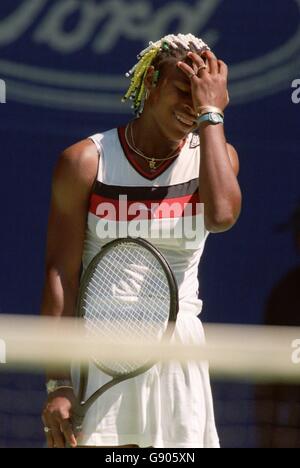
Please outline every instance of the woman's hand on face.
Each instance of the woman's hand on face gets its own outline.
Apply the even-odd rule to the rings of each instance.
[[[224,111],[229,102],[229,98],[227,86],[228,74],[228,67],[222,60],[218,60],[214,54],[210,51],[206,51],[201,56],[196,53],[190,52],[186,55],[192,62],[192,66],[191,66],[184,62],[178,62],[177,65],[180,70],[187,75],[191,82],[191,90],[194,108],[197,114],[199,107],[206,106],[214,106]],[[202,59],[205,58],[206,62]]]

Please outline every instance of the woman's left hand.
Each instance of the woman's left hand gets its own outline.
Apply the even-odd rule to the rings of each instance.
[[[190,52],[186,55],[192,62],[192,66],[190,66],[184,62],[178,62],[177,66],[187,75],[191,82],[191,90],[194,108],[197,114],[199,111],[199,107],[206,106],[214,106],[224,111],[229,103],[229,98],[227,86],[228,74],[228,66],[222,61],[217,59],[215,55],[210,51],[206,51],[201,56],[196,53]],[[206,64],[205,62],[202,57],[206,57]]]

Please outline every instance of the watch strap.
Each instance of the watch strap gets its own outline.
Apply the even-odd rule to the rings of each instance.
[[[46,384],[46,389],[48,394],[50,394],[60,389],[67,388],[73,388],[73,386],[71,380],[67,379],[61,379],[57,380],[49,380]]]
[[[208,122],[214,124],[214,125],[219,124],[224,124],[224,117],[221,115],[217,113],[209,112],[210,113],[202,114],[197,120],[198,125],[199,125],[204,122]]]

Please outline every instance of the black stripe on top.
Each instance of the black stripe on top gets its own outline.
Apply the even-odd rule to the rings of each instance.
[[[155,187],[137,187],[120,186],[106,185],[98,181],[96,182],[93,193],[100,196],[111,199],[118,199],[120,195],[126,195],[129,201],[158,200],[178,198],[189,195],[193,195],[198,189],[198,177],[188,182],[176,185]]]

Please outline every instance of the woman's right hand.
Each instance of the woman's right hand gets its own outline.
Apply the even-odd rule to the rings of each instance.
[[[73,406],[76,398],[72,388],[62,388],[50,394],[46,402],[42,415],[42,420],[44,424],[44,428],[47,441],[48,448],[65,448],[67,444],[73,448],[77,447],[77,443],[75,435],[73,431],[71,419]]]

